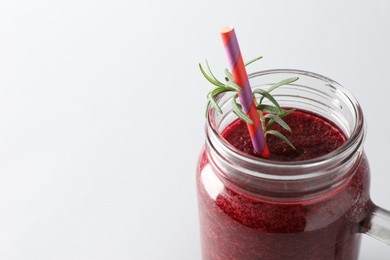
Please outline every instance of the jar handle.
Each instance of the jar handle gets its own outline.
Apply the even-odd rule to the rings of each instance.
[[[374,204],[373,203],[368,216],[363,222],[361,226],[361,232],[366,234],[374,238],[384,242],[390,245],[390,211],[384,209]]]

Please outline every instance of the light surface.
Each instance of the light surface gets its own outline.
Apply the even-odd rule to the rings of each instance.
[[[54,1],[45,0],[27,1],[0,1],[0,259],[161,259],[200,260],[200,252],[195,183],[195,166],[204,138],[204,118],[205,96],[211,86],[200,75],[198,64],[207,58],[219,77],[227,64],[219,33],[221,26],[234,25],[245,60],[264,55],[264,60],[250,66],[252,70],[279,68],[305,69],[328,76],[348,88],[360,101],[366,117],[368,133],[365,146],[372,170],[372,198],[378,204],[390,210],[389,134],[390,16],[390,2],[386,0],[360,1],[204,1],[118,1],[88,1],[84,0]],[[360,259],[390,259],[390,246],[364,236]]]

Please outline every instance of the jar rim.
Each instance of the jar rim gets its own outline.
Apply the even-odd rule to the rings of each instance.
[[[322,173],[317,171],[315,172],[310,171],[310,169],[317,169],[322,166],[328,165],[337,158],[344,158],[358,149],[364,141],[365,135],[365,126],[362,109],[356,98],[345,88],[337,82],[327,77],[316,73],[303,70],[293,69],[271,69],[254,72],[248,75],[249,79],[256,77],[272,74],[290,73],[300,75],[311,77],[331,84],[338,87],[337,88],[348,100],[354,110],[355,122],[356,122],[351,133],[344,144],[331,152],[321,156],[311,159],[299,161],[279,161],[260,158],[243,152],[239,150],[224,139],[216,127],[211,121],[212,116],[216,111],[211,107],[208,112],[207,121],[210,126],[213,133],[218,140],[230,151],[238,160],[264,168],[275,167],[285,169],[284,174],[267,174],[251,171],[251,175],[264,178],[276,180],[299,180],[311,178],[321,175]],[[309,170],[304,173],[298,173],[302,171],[295,171],[298,169],[305,169]],[[306,172],[312,172],[309,174]]]

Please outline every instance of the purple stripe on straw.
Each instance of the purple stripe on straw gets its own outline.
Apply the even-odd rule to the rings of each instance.
[[[265,138],[260,124],[259,127],[257,129],[255,134],[252,139],[253,139],[253,141],[252,143],[255,151],[263,151],[265,144]]]
[[[233,30],[228,43],[225,47],[225,52],[226,52],[230,70],[233,70],[237,62],[240,55],[240,51],[236,35]]]
[[[249,111],[252,105],[253,99],[254,99],[253,96],[252,92],[250,91],[251,87],[248,80],[247,80],[244,87],[243,87],[241,92],[240,95],[240,100],[242,104],[243,113],[248,114]]]

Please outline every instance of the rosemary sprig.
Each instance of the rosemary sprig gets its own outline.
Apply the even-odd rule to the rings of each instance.
[[[283,80],[272,85],[268,90],[260,89],[256,89],[252,91],[262,125],[263,130],[265,137],[268,134],[273,135],[281,139],[291,147],[295,149],[292,143],[282,134],[278,131],[269,129],[275,123],[291,133],[291,129],[288,125],[282,118],[294,111],[295,110],[284,110],[270,93],[272,91],[281,86],[293,83],[299,79],[295,77]],[[253,124],[253,122],[243,111],[239,102],[237,91],[241,91],[242,89],[239,85],[234,82],[232,75],[228,69],[224,69],[225,77],[224,76],[225,82],[222,82],[215,77],[206,59],[206,71],[199,62],[199,67],[203,75],[209,82],[215,86],[207,95],[206,117],[210,106],[214,107],[220,114],[222,111],[216,100],[219,95],[226,92],[232,92],[236,93],[232,98],[232,107],[233,111],[239,118],[248,123]],[[256,61],[260,60],[263,57],[258,57],[244,64],[245,66],[249,65]],[[264,98],[270,101],[271,105],[267,104],[263,104]]]

